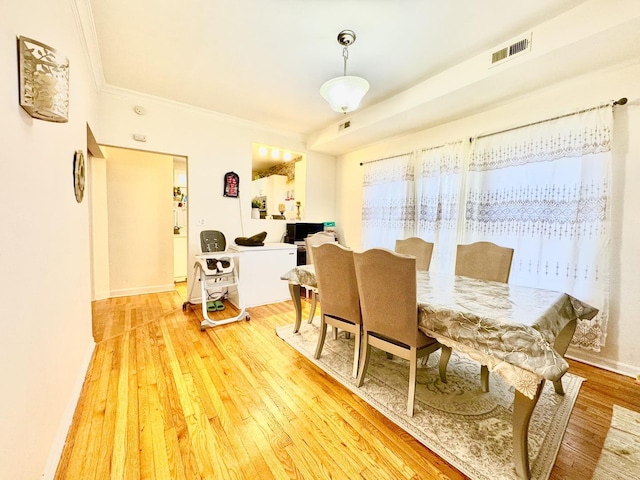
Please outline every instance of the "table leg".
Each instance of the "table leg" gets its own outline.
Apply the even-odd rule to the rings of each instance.
[[[294,326],[293,333],[297,333],[299,331],[301,323],[301,288],[299,284],[289,283],[289,288],[290,294],[294,304],[296,315],[295,325]]]
[[[545,382],[542,380],[539,384],[533,399],[531,399],[516,389],[515,393],[513,415],[513,439],[514,461],[517,476],[521,479],[530,480],[530,474],[528,448],[528,428],[531,416],[541,394]]]
[[[441,350],[441,354],[439,364],[439,372],[440,378],[443,383],[447,383],[446,375],[446,371],[449,360],[452,352],[452,348],[444,345],[442,345]]]
[[[489,392],[489,371],[487,366],[483,365],[481,365],[481,387],[483,392]]]
[[[575,318],[563,328],[557,336],[554,342],[554,348],[563,358],[569,346],[574,334],[577,325],[577,321]],[[560,395],[564,395],[564,391],[561,378],[553,382],[556,393]]]

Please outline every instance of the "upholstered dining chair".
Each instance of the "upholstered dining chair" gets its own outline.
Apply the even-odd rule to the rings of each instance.
[[[509,278],[514,249],[500,246],[490,242],[477,242],[469,244],[457,246],[455,269],[455,275],[465,276],[477,279],[507,283]]]
[[[428,271],[430,266],[434,244],[426,241],[418,237],[412,237],[405,239],[398,239],[395,243],[395,252],[403,254],[415,256],[416,258],[416,266],[418,271]]]
[[[359,365],[361,346],[362,323],[359,297],[352,250],[346,248],[336,243],[327,243],[312,247],[318,292],[321,299],[321,316],[320,331],[314,358],[320,358],[324,344],[328,325],[332,325],[334,331],[341,329],[354,335],[355,343],[352,374],[356,378]]]
[[[507,283],[509,278],[514,250],[508,247],[503,247],[490,242],[477,242],[469,244],[457,246],[455,269],[455,275],[463,276],[483,280]],[[446,382],[446,368],[452,351],[451,347],[443,346],[440,361],[440,378]],[[484,392],[489,392],[489,372],[487,366],[481,364],[481,387]]]
[[[321,245],[325,243],[336,243],[335,235],[331,232],[327,232],[323,231],[308,236],[305,238],[306,260],[307,264],[314,264],[314,259],[312,247]]]
[[[368,367],[371,346],[375,347],[409,361],[409,383],[407,405],[407,415],[412,417],[414,412],[415,390],[418,358],[427,357],[441,346],[435,339],[423,334],[418,328],[416,261],[415,257],[396,253],[385,249],[374,248],[361,253],[354,253],[354,262],[362,312],[363,332],[363,351],[356,385],[362,386]]]
[[[321,245],[325,243],[336,242],[335,235],[331,232],[326,232],[322,231],[308,236],[305,239],[306,261],[307,264],[313,264],[313,256],[312,247]],[[312,323],[317,305],[317,289],[310,289],[311,293],[312,303],[308,320],[308,323]]]

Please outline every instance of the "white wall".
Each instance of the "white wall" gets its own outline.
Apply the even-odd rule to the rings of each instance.
[[[91,334],[90,273],[88,202],[76,203],[72,179],[74,150],[82,149],[86,158],[87,122],[91,125],[96,99],[77,32],[74,13],[68,0],[23,0],[0,2],[0,135],[2,146],[0,165],[3,205],[1,217],[2,231],[0,238],[0,370],[0,478],[16,480],[40,478],[43,473],[54,468],[71,418],[93,346]],[[68,123],[58,124],[34,119],[19,107],[16,37],[22,35],[35,39],[53,47],[68,57],[70,65],[70,110]]]
[[[99,143],[189,157],[189,266],[199,248],[198,232],[203,229],[221,229],[230,239],[267,230],[267,241],[280,241],[285,222],[250,220],[251,142],[276,145],[307,154],[307,171],[305,220],[313,221],[336,220],[342,242],[357,249],[360,245],[361,169],[357,162],[390,155],[552,116],[625,96],[632,100],[640,99],[640,67],[600,72],[521,97],[501,107],[348,154],[336,164],[334,157],[306,151],[303,139],[248,123],[127,92],[105,91],[96,98],[75,22],[74,2],[67,0],[12,0],[0,2],[0,136],[3,146],[0,173],[3,185],[2,235],[0,239],[0,382],[4,390],[0,398],[0,478],[35,479],[43,473],[52,476],[93,346],[91,336],[89,222],[88,201],[77,204],[73,193],[72,176],[73,151],[86,147],[86,121],[90,124]],[[615,148],[615,169],[611,320],[608,343],[601,354],[574,353],[586,359],[632,375],[640,371],[640,351],[636,346],[640,328],[635,320],[640,304],[635,286],[640,283],[637,249],[640,233],[635,213],[640,209],[640,192],[633,183],[640,175],[638,157],[640,153],[640,116],[637,105],[618,108]],[[15,38],[21,34],[51,45],[69,57],[71,68],[71,107],[69,123],[55,124],[32,119],[18,105],[18,82]],[[232,170],[240,175],[240,200],[222,197],[223,174]],[[141,144],[131,139],[134,133],[146,134],[148,142]],[[147,113],[143,117],[133,113],[133,105],[144,105]]]
[[[570,350],[570,355],[588,362],[632,376],[640,373],[640,350],[637,346],[640,335],[640,324],[637,320],[637,313],[640,309],[640,298],[637,294],[637,286],[640,282],[640,262],[637,245],[640,241],[640,226],[635,215],[640,209],[640,190],[634,185],[640,177],[640,109],[640,65],[632,65],[599,72],[573,79],[521,97],[503,106],[430,129],[382,142],[374,146],[353,152],[338,159],[336,196],[338,217],[337,222],[339,232],[345,244],[357,249],[361,247],[362,168],[358,163],[440,144],[531,122],[605,103],[626,96],[631,104],[616,107],[615,119],[613,208],[611,298],[611,310],[607,344],[601,353]]]
[[[89,179],[87,191],[87,197],[90,207],[92,274],[92,300],[102,300],[110,297],[109,258],[109,241],[107,198],[107,160],[103,158],[91,157],[88,163],[88,171]]]
[[[195,254],[200,252],[199,231],[211,229],[223,231],[229,244],[238,236],[249,236],[262,231],[267,231],[266,242],[279,242],[285,231],[285,221],[269,220],[255,220],[250,218],[251,182],[251,146],[253,142],[279,146],[284,149],[306,153],[307,172],[305,221],[332,220],[335,215],[333,197],[335,170],[335,157],[305,151],[302,139],[282,132],[270,131],[262,126],[155,98],[119,90],[111,89],[101,93],[99,105],[100,118],[97,126],[92,127],[97,140],[100,144],[125,147],[188,157],[188,185],[189,207],[188,211],[189,273],[188,281],[191,281]],[[223,197],[223,175],[230,171],[236,172],[240,178],[240,199]],[[136,105],[145,106],[146,114],[142,116],[135,114],[132,108]],[[143,144],[132,139],[134,133],[146,135],[147,141]]]
[[[336,213],[335,194],[336,196],[336,162],[335,157],[326,155],[319,154],[314,152],[307,153],[306,172],[306,184],[305,191],[306,203],[303,220],[309,222],[314,222],[335,221]]]
[[[173,156],[117,148],[105,147],[107,162],[107,193],[109,256],[109,275],[111,296],[123,296],[174,290],[173,253],[173,227],[174,223],[173,208]]]

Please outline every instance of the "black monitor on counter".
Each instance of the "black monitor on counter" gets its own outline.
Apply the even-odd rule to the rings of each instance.
[[[324,223],[313,223],[298,222],[294,223],[287,223],[286,228],[287,226],[284,242],[294,244],[298,245],[297,256],[297,265],[302,265],[306,264],[306,250],[304,242],[304,239],[308,236],[318,232],[324,231]]]
[[[285,238],[285,243],[300,244],[304,244],[304,239],[308,236],[318,232],[324,231],[324,223],[315,223],[298,222],[294,223],[287,223],[286,227],[287,227]]]

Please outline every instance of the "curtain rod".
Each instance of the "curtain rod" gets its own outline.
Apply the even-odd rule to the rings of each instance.
[[[591,111],[609,106],[624,105],[626,104],[628,100],[625,96],[619,99],[619,100],[597,106],[566,114],[561,115],[546,119],[502,130],[476,136],[475,139],[483,138],[531,126],[571,116]],[[405,153],[399,154],[388,157],[378,159],[364,162],[360,162],[360,166],[367,164],[404,156],[413,153],[411,152],[407,152]],[[446,144],[436,146],[422,149],[422,152],[442,147],[446,145]],[[473,140],[473,136],[468,139],[471,143]]]
[[[575,115],[610,106],[620,105],[624,105],[628,102],[626,97],[619,98],[619,100],[597,106],[566,114],[561,115],[546,119],[498,131],[485,134],[479,135],[475,137],[476,139],[483,138],[499,134],[508,132],[527,127],[532,126],[551,121]],[[470,137],[469,141],[472,142],[473,141],[473,137]]]
[[[395,155],[389,157],[381,158],[364,162],[360,162],[360,166],[362,166],[365,164],[373,163],[381,161],[399,157],[407,155],[408,155],[412,152],[405,152],[407,153],[403,153]]]
[[[411,152],[407,152],[405,153],[399,154],[392,156],[378,159],[364,162],[360,162],[360,166],[367,164],[399,157],[413,153]],[[421,149],[420,152],[424,152],[444,147],[448,144],[462,143],[462,139],[457,141],[449,142],[434,146]]]

